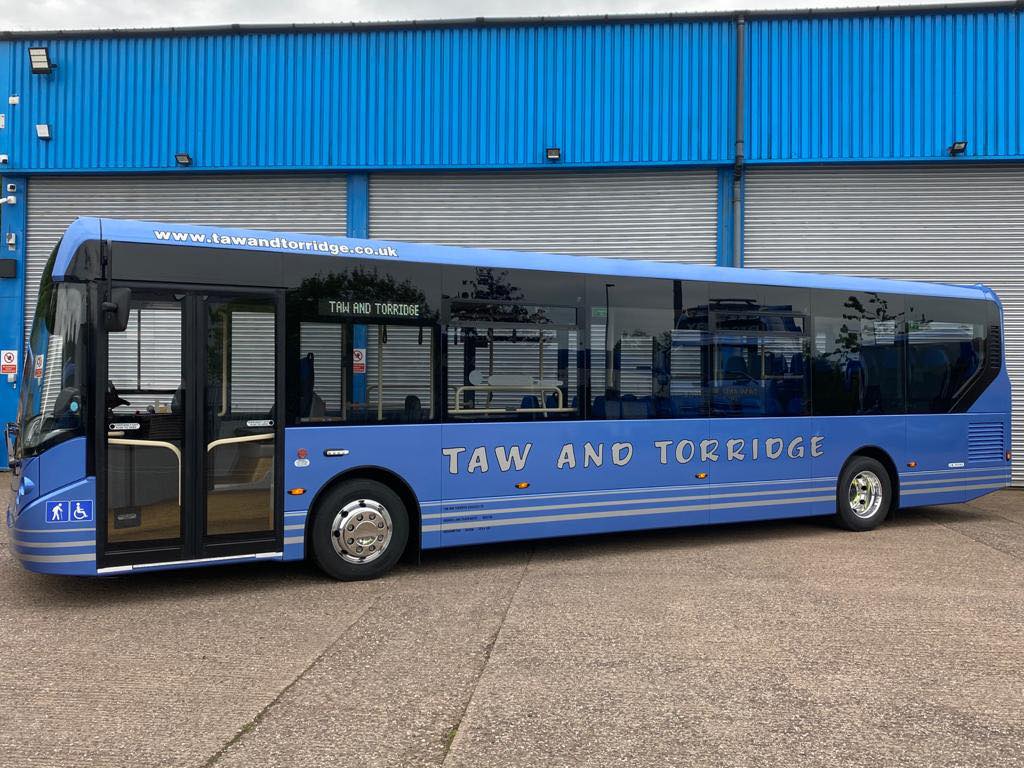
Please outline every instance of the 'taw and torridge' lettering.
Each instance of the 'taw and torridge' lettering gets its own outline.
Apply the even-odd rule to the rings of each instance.
[[[655,440],[651,445],[652,450],[641,454],[663,465],[674,464],[685,465],[695,460],[699,462],[777,460],[782,458],[797,459],[823,456],[823,436],[815,435],[810,437],[798,436],[787,440],[781,437],[717,440]],[[502,472],[525,470],[534,444],[529,442],[524,445],[485,447],[446,447],[441,452],[448,460],[448,472],[453,475],[461,473],[486,473],[495,468]],[[632,442],[616,442],[609,445],[586,441],[581,446],[571,442],[563,444],[553,461],[557,470],[571,470],[580,467],[624,466],[633,461],[637,453]]]

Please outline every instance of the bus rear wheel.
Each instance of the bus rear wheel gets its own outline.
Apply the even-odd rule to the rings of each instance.
[[[323,571],[336,579],[350,581],[376,578],[391,569],[402,555],[409,537],[409,519],[407,510],[398,495],[386,486],[376,481],[365,479],[357,479],[342,483],[328,492],[318,503],[311,532],[311,542],[315,560]]]
[[[889,513],[893,497],[891,479],[887,470],[881,463],[870,457],[857,455],[853,457],[845,466],[838,483],[837,515],[840,525],[852,531],[865,531],[874,529],[884,521]]]

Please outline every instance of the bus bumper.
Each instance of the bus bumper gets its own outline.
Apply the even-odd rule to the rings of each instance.
[[[7,510],[7,524],[12,554],[25,569],[33,572],[68,575],[97,575],[96,559],[95,482],[93,478],[87,478],[58,489],[21,506],[16,499]]]

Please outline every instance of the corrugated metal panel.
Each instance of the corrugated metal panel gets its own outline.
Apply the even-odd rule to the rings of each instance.
[[[1024,166],[859,166],[750,170],[746,182],[745,227],[745,266],[776,268],[967,284],[984,283],[998,292],[1004,307],[1007,364],[1013,387],[1014,482],[1024,484],[1024,258]]]
[[[1005,9],[985,12],[935,12],[819,18],[760,18],[748,22],[747,121],[746,150],[750,161],[928,159],[943,158],[953,140],[967,140],[967,157],[1004,158],[1024,154],[1024,102],[1018,97],[1024,81],[1024,39],[1020,11]]]
[[[545,146],[560,146],[566,164],[681,163],[728,160],[730,148],[735,35],[730,20],[689,21],[376,30],[22,41],[0,43],[11,63],[13,93],[21,94],[22,104],[10,112],[11,170],[175,169],[174,152],[190,152],[198,169],[542,166]],[[60,68],[46,77],[29,75],[26,48],[45,43]],[[53,125],[53,140],[40,143],[33,134],[37,121]]]
[[[370,178],[370,234],[376,238],[484,247],[706,263],[714,263],[716,250],[717,202],[717,177],[714,170],[593,172],[541,171],[498,174],[464,173],[428,174],[375,174]]]
[[[30,326],[42,273],[50,252],[69,224],[78,216],[106,216],[298,231],[316,234],[344,234],[346,223],[346,185],[344,176],[333,174],[266,174],[260,175],[36,177],[29,182],[26,248],[26,327]]]

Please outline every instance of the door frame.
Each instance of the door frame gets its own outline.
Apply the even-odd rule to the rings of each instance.
[[[89,453],[94,459],[91,469],[96,479],[97,566],[101,568],[197,562],[259,554],[279,554],[283,552],[284,480],[285,365],[281,351],[286,347],[284,290],[258,287],[123,281],[96,283],[92,312],[93,382],[91,444]],[[103,329],[101,305],[109,287],[127,287],[137,291],[184,295],[182,307],[182,360],[186,367],[185,427],[182,448],[182,535],[180,545],[153,545],[146,543],[107,546],[107,429],[104,397],[108,375],[108,333]],[[206,511],[205,408],[207,337],[207,300],[236,298],[271,298],[275,314],[275,395],[273,531],[220,537],[211,541],[204,536]]]

